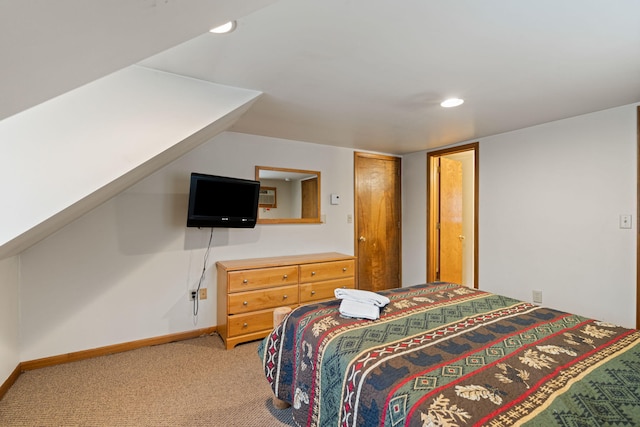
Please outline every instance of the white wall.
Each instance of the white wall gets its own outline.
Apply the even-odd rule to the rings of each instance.
[[[20,361],[19,355],[19,259],[17,256],[0,260],[0,385],[8,378],[18,365]]]
[[[216,260],[327,251],[353,253],[353,225],[346,222],[347,215],[353,213],[353,150],[232,133],[224,133],[179,159],[74,222],[21,254],[20,319],[20,362],[27,360],[215,325],[215,279],[212,267]],[[618,229],[618,214],[636,212],[636,106],[627,106],[480,139],[480,288],[530,301],[532,289],[542,290],[545,305],[633,327],[635,320],[635,217],[633,230]],[[252,179],[255,164],[316,170],[322,173],[322,210],[327,223],[315,225],[259,225],[253,230],[215,230],[206,283],[210,298],[202,303],[198,319],[193,318],[187,292],[196,285],[201,270],[209,231],[185,228],[188,176],[193,171]],[[426,275],[426,152],[418,152],[403,157],[403,286],[424,282]],[[0,295],[15,302],[16,284],[6,287],[4,279]],[[340,193],[342,204],[329,205],[330,193]],[[0,326],[3,333],[13,330]]]
[[[427,257],[426,245],[427,225],[427,174],[426,169],[427,165],[426,152],[419,152],[403,156],[402,163],[402,286],[407,286],[425,283],[427,275],[426,269]]]
[[[21,342],[20,360],[23,361],[216,325],[215,264],[217,260],[331,251],[353,254],[353,224],[347,224],[347,215],[353,213],[353,150],[233,133],[223,133],[145,179],[21,254],[20,320]],[[253,179],[255,165],[317,170],[321,172],[322,210],[327,223],[307,225],[258,224],[255,229],[215,229],[205,285],[209,290],[207,300],[201,302],[198,319],[194,318],[187,291],[197,286],[209,237],[209,229],[185,228],[189,174],[197,172]],[[329,205],[329,193],[341,194],[341,205]]]
[[[636,269],[637,138],[636,105],[629,105],[480,139],[479,160],[479,285],[481,289],[531,301],[533,290],[543,290],[543,305],[616,323],[629,327],[635,327]],[[423,227],[426,204],[422,196],[426,189],[426,153],[421,152],[405,156],[405,177],[419,177],[420,181],[411,183],[411,193],[405,193],[405,230]],[[414,235],[415,252],[403,248],[404,266],[425,262],[421,252],[426,243],[426,233],[419,243]],[[634,214],[634,225],[632,230],[619,228],[619,214]],[[411,276],[405,275],[405,285],[419,280],[418,269]]]

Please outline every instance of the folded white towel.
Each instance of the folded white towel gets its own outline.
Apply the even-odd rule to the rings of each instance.
[[[371,320],[375,320],[379,318],[380,312],[380,307],[372,304],[360,302],[354,300],[346,299],[342,299],[339,309],[339,312],[344,316],[354,318],[362,318]]]
[[[378,307],[382,307],[389,304],[390,300],[386,296],[380,295],[374,292],[363,290],[340,288],[334,289],[334,294],[336,298],[345,300],[349,300],[363,303],[372,304]]]

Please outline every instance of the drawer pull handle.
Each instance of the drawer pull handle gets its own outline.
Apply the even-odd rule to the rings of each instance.
[[[287,279],[288,277],[287,273],[286,275],[285,273],[283,276],[283,279]]]
[[[245,322],[244,324],[243,322],[243,327],[245,327],[245,329],[248,325],[249,324]]]
[[[289,296],[285,294],[284,296],[283,294],[283,299],[287,299],[288,297]]]
[[[343,272],[346,272],[347,271],[347,267],[343,267]]]
[[[315,295],[316,293],[315,289],[314,291],[313,289],[311,292],[311,295]]]
[[[312,271],[311,274],[313,276],[317,273],[314,271]]]
[[[247,300],[246,302],[245,300],[243,303],[244,306],[247,306],[248,304]]]
[[[248,283],[248,279],[244,279],[243,282],[244,284]]]

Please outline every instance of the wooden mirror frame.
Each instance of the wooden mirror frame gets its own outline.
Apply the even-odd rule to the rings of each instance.
[[[259,209],[257,223],[262,224],[308,224],[321,223],[321,175],[320,171],[305,170],[262,166],[255,166],[255,180],[260,181],[260,172],[265,171],[278,172],[284,174],[290,173],[292,177],[302,174],[307,175],[315,175],[317,183],[314,190],[316,194],[312,194],[310,198],[304,198],[302,203],[306,203],[317,214],[314,216],[295,218],[260,218],[260,207]]]

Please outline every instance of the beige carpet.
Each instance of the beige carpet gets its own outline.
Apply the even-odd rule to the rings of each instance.
[[[242,344],[231,350],[225,350],[219,336],[215,335],[146,348],[27,372],[23,373],[0,402],[0,426],[217,426],[242,427],[296,426],[291,417],[291,409],[278,410],[273,407],[271,390],[263,375],[257,352],[258,341]]]

